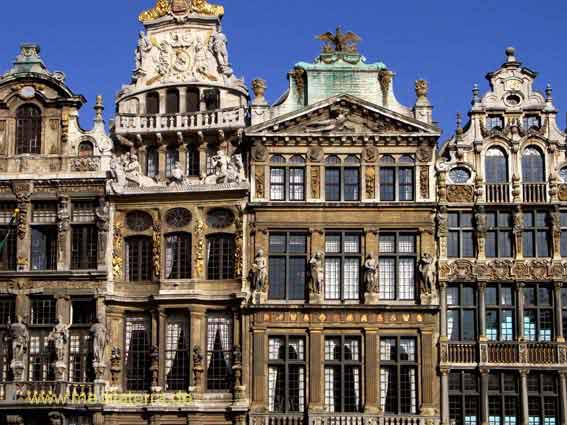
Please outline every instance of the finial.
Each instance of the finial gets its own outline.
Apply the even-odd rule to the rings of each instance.
[[[96,98],[96,102],[94,107],[95,113],[95,122],[102,122],[103,120],[103,110],[104,112],[103,98],[101,95],[97,95]]]
[[[265,97],[266,87],[267,89],[266,81],[260,78],[259,78],[252,80],[252,88],[254,92],[255,97],[258,98],[263,98]]]
[[[420,79],[415,82],[415,88],[416,96],[419,98],[423,98],[427,96],[429,90],[429,86],[427,81],[423,79]]]
[[[548,101],[552,99],[552,86],[550,82],[548,82],[546,88],[545,92],[546,94],[546,100]]]
[[[517,62],[516,55],[515,57],[516,49],[513,47],[508,47],[505,52],[507,57],[507,62],[509,63],[513,62]]]
[[[472,89],[473,96],[472,103],[473,105],[479,102],[480,101],[479,92],[480,94],[478,83],[475,83],[473,86],[473,91]]]
[[[459,111],[456,115],[456,124],[457,130],[462,129],[462,116],[460,112]]]

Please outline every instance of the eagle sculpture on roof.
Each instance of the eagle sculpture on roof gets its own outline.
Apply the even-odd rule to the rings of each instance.
[[[329,32],[317,36],[316,39],[326,42],[326,43],[323,47],[323,52],[326,53],[338,52],[347,53],[357,53],[357,48],[356,44],[362,40],[358,35],[352,32],[343,33],[340,27],[337,28],[335,33]]]

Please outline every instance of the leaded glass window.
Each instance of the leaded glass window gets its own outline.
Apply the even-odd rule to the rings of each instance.
[[[512,215],[510,212],[502,211],[495,211],[486,213],[488,229],[486,236],[486,256],[490,258],[501,257],[512,257],[513,253],[513,236]]]
[[[268,381],[268,397],[269,411],[278,413],[297,412],[305,412],[305,386],[306,382],[305,369],[306,353],[305,338],[300,336],[274,336],[269,338]]]
[[[207,244],[207,254],[208,280],[214,280],[233,279],[235,274],[235,246],[234,235],[224,234],[215,234],[208,237]]]
[[[545,182],[545,159],[540,149],[534,146],[529,146],[523,151],[522,158],[522,179],[524,183],[540,183]]]
[[[148,281],[152,279],[153,242],[151,237],[147,236],[133,236],[125,239],[126,255],[126,264],[125,270],[127,279],[131,282],[140,281]]]
[[[392,155],[384,155],[380,160],[380,199],[383,201],[411,201],[415,200],[415,162],[414,158],[408,155],[402,155],[396,160]]]
[[[232,351],[233,347],[232,324],[232,319],[230,315],[220,312],[208,313],[207,322],[207,389],[214,391],[226,391],[230,390],[232,383]]]
[[[305,294],[306,271],[307,257],[307,234],[296,232],[275,232],[270,234],[269,245],[269,265],[268,269],[269,277],[269,299],[278,300],[305,300]]]
[[[550,257],[550,234],[547,223],[547,212],[545,211],[535,210],[537,211],[526,211],[523,215],[524,220],[523,237],[523,253],[525,257]]]
[[[449,414],[451,421],[455,421],[455,425],[478,425],[480,422],[480,388],[479,377],[475,371],[469,371],[451,370],[449,374]]]
[[[29,103],[18,108],[16,112],[16,154],[41,154],[42,127],[42,121],[41,110],[36,106]]]
[[[359,337],[341,336],[325,338],[324,377],[324,398],[325,410],[328,412],[359,412],[361,408],[361,369],[362,363],[361,342]]]
[[[523,316],[524,324],[524,338],[528,341],[543,341],[547,342],[552,341],[554,336],[553,295],[553,291],[551,287],[541,284],[533,284],[523,288],[524,304]]]
[[[559,423],[559,395],[557,374],[551,373],[530,371],[527,377],[528,383],[528,412],[529,416],[528,421],[528,425],[555,425]]]
[[[508,159],[506,154],[500,147],[492,147],[487,150],[485,156],[485,170],[486,182],[490,184],[505,183],[509,182],[508,171]]]
[[[380,234],[379,241],[379,248],[380,256],[379,260],[380,296],[382,300],[415,300],[415,287],[416,247],[416,236],[412,234],[397,232],[395,233],[386,233]]]
[[[361,237],[360,233],[340,232],[326,233],[325,242],[325,299],[341,301],[358,300],[360,297],[360,279],[361,257]]]
[[[461,211],[463,212],[449,212],[448,217],[449,232],[448,235],[448,257],[454,258],[471,257],[475,257],[474,229],[473,222],[473,214],[470,212]]]
[[[149,318],[133,316],[126,318],[125,325],[125,343],[124,358],[126,385],[126,390],[131,391],[149,391],[151,378],[150,371],[151,326]]]
[[[485,293],[486,315],[486,336],[489,340],[498,341],[510,341],[514,340],[515,334],[515,310],[516,306],[515,301],[514,289],[510,286],[499,284],[487,286]]]
[[[191,267],[192,259],[191,252],[192,242],[191,234],[182,232],[166,235],[166,268],[165,273],[167,279],[191,279]]]
[[[448,336],[451,341],[475,341],[477,332],[476,322],[477,306],[477,295],[474,287],[466,285],[452,285],[447,288],[447,303],[448,307],[447,320],[447,330]]]
[[[190,356],[188,328],[187,317],[182,313],[172,312],[168,315],[166,327],[165,373],[166,381],[166,391],[187,391],[189,386]]]
[[[488,378],[488,415],[489,425],[518,425],[520,417],[520,410],[519,406],[520,400],[518,375],[513,371],[509,372],[499,371],[490,371]]]

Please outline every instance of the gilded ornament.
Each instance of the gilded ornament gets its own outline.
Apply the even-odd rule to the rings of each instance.
[[[153,265],[154,275],[158,278],[160,277],[161,269],[161,223],[153,223]]]
[[[209,16],[223,16],[225,12],[223,6],[213,4],[209,4],[207,0],[192,0],[191,11],[197,14]]]
[[[205,225],[201,218],[197,218],[194,230],[197,242],[195,261],[195,267],[196,273],[198,277],[204,277],[204,269],[205,247]]]
[[[158,0],[153,8],[143,12],[139,16],[139,21],[143,23],[149,21],[154,20],[167,15],[170,11],[170,0]]]
[[[113,275],[115,280],[119,280],[123,278],[123,266],[122,249],[123,245],[122,228],[122,224],[118,222],[113,226],[113,260],[112,258]]]

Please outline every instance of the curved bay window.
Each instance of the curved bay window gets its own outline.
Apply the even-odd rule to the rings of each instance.
[[[491,371],[488,376],[488,417],[490,425],[515,425],[519,423],[520,415],[519,404],[520,400],[518,375],[514,372]]]
[[[303,201],[305,198],[305,162],[304,158],[298,155],[292,156],[288,163],[282,155],[273,155],[270,162],[275,165],[270,168],[270,199],[276,201],[282,201],[286,200],[293,201]]]
[[[337,337],[325,337],[324,383],[325,407],[326,412],[359,412],[361,407],[361,367],[362,363],[361,352],[361,341],[359,337],[337,336]]]
[[[486,151],[485,158],[485,175],[486,183],[492,184],[505,183],[509,182],[508,167],[508,159],[504,150],[498,147],[492,147]]]
[[[208,313],[207,322],[207,389],[214,391],[226,391],[230,390],[232,383],[232,343],[233,339],[232,332],[232,319],[229,314],[218,312]]]
[[[538,373],[533,371],[527,376],[528,396],[528,412],[529,416],[528,425],[554,425],[559,423],[559,388],[557,376],[552,373]]]
[[[530,146],[523,150],[522,159],[522,179],[524,183],[540,183],[545,182],[545,162],[544,155],[538,147]]]
[[[415,200],[415,160],[410,155],[402,155],[397,161],[392,155],[383,155],[380,160],[380,199],[383,201],[411,201]]]
[[[473,371],[459,371],[452,370],[449,374],[449,414],[451,421],[454,421],[455,425],[478,425],[480,416],[480,388],[478,375]]]
[[[151,92],[146,95],[146,114],[151,115],[155,115],[160,113],[160,97],[158,93],[156,92]]]
[[[146,153],[146,175],[149,177],[157,177],[159,173],[159,153],[156,147],[151,146],[147,148]]]
[[[235,274],[235,244],[234,235],[226,234],[215,234],[209,236],[207,242],[207,256],[208,280],[214,280],[233,279]]]
[[[181,232],[166,235],[166,279],[191,279],[191,263],[192,259],[191,254],[192,239],[191,234]]]
[[[127,279],[131,282],[142,281],[148,281],[152,279],[153,242],[151,237],[147,236],[132,236],[125,239],[126,253],[126,265],[125,270]]]
[[[268,385],[268,393],[269,411],[278,413],[299,412],[304,412],[305,406],[305,338],[298,336],[275,336],[269,338]]]
[[[472,286],[459,285],[447,287],[447,303],[448,307],[447,318],[447,332],[450,341],[474,341],[476,338],[476,313],[477,309],[476,290]]]
[[[41,141],[42,123],[41,110],[35,105],[28,104],[18,108],[16,112],[16,154],[41,154]]]
[[[417,370],[418,361],[417,356],[417,340],[413,337],[380,337],[380,381],[381,405],[384,412],[392,414],[417,414]]]
[[[325,201],[358,201],[360,197],[360,161],[356,156],[352,155],[347,156],[343,161],[336,155],[328,156],[325,162]]]
[[[524,321],[524,338],[528,341],[535,341],[550,342],[554,336],[554,308],[552,287],[536,284],[523,287],[524,305],[523,315]]]

